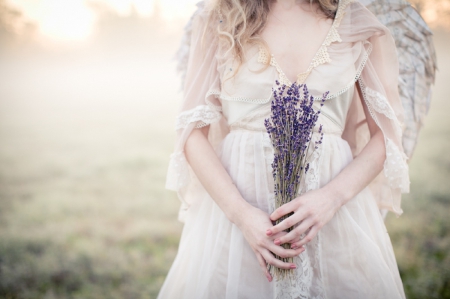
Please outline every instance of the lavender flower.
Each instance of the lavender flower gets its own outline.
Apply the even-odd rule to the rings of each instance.
[[[275,183],[274,190],[277,208],[287,203],[296,198],[299,191],[303,174],[306,174],[309,169],[309,148],[313,151],[322,143],[323,137],[322,126],[321,124],[318,131],[320,138],[311,144],[312,134],[320,113],[320,108],[316,111],[313,109],[314,97],[310,95],[306,85],[294,83],[290,86],[282,85],[277,81],[275,82],[279,88],[273,90],[273,94],[274,98],[271,104],[271,114],[270,118],[265,120],[265,127],[271,139],[274,150],[274,160],[272,164],[274,183]],[[270,265],[268,270],[278,278],[285,277],[293,273],[293,270],[280,269]],[[322,107],[329,92],[323,94],[320,107]],[[292,262],[293,258],[282,258],[276,255],[276,258],[288,262]],[[289,217],[292,213],[277,220],[278,223]],[[283,248],[289,248],[289,244],[283,244]],[[288,231],[293,230],[292,226]]]

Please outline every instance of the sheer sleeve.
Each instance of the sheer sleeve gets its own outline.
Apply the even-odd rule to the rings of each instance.
[[[217,58],[218,40],[213,30],[207,29],[208,13],[206,8],[198,12],[192,21],[192,33],[190,45],[190,49],[183,90],[183,99],[179,113],[177,117],[175,126],[176,134],[175,148],[170,158],[169,166],[166,181],[166,189],[177,191],[182,204],[180,209],[179,220],[183,221],[184,217],[184,213],[188,208],[190,203],[189,196],[193,181],[195,177],[188,164],[185,157],[184,150],[185,143],[192,130],[211,125],[208,138],[213,145],[216,145],[223,136],[221,123],[222,117],[222,110],[220,101],[218,97],[220,93],[220,78],[218,68]]]
[[[376,17],[359,2],[354,2],[349,8],[347,13],[351,14],[348,23],[340,27],[346,40],[354,44],[353,49],[357,68],[362,71],[356,79],[361,88],[363,99],[359,99],[359,94],[355,93],[353,103],[348,115],[345,136],[352,148],[354,157],[360,152],[370,138],[366,117],[363,111],[362,102],[367,106],[371,116],[383,133],[386,150],[386,157],[382,173],[371,183],[370,187],[376,198],[380,209],[385,209],[393,212],[398,216],[402,214],[401,203],[401,193],[409,193],[409,172],[406,155],[402,145],[402,136],[404,112],[398,89],[398,83],[399,66],[396,47],[394,40],[388,29],[379,22]]]

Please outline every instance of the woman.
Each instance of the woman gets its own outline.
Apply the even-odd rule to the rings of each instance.
[[[185,222],[178,253],[158,297],[159,298],[405,298],[393,250],[379,208],[389,209],[400,216],[400,193],[409,191],[408,166],[401,142],[403,112],[398,93],[398,64],[394,42],[389,32],[365,7],[355,0],[304,0],[219,0],[206,2],[193,18],[191,44],[185,82],[182,110],[177,119],[178,140],[169,168],[167,187],[177,191],[183,203],[179,219]],[[323,143],[311,158],[309,171],[303,183],[303,192],[290,203],[275,210],[272,173],[273,149],[264,125],[264,119],[269,117],[272,92],[277,80],[283,85],[306,84],[310,92],[319,99],[324,92],[330,91],[318,121],[323,127]],[[295,269],[295,278],[275,280],[267,270],[267,264],[286,269]],[[294,258],[294,263],[285,263],[274,258],[274,254]],[[291,212],[292,216],[276,225],[271,222]],[[281,248],[282,243],[291,243],[290,249]],[[296,228],[290,233],[283,232],[292,225]],[[312,140],[321,135],[315,132]]]

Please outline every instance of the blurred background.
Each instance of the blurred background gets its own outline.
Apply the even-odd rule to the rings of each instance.
[[[164,189],[165,177],[174,139],[174,121],[181,98],[180,85],[173,58],[180,41],[183,27],[195,7],[196,0],[0,0],[0,298],[155,298],[176,253],[182,226],[177,220],[179,202],[174,193]],[[450,85],[450,0],[418,0],[414,3],[433,30],[439,69],[430,110],[411,164],[411,193],[403,197],[404,214],[398,219],[390,213],[386,221],[408,298],[450,298]]]

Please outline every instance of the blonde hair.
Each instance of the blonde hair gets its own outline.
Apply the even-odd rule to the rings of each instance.
[[[270,2],[276,0],[214,0],[209,3],[211,11],[207,28],[216,28],[219,35],[219,43],[223,49],[226,49],[226,54],[231,53],[240,65],[245,61],[244,52],[244,47],[250,45],[258,44],[266,48],[268,48],[265,42],[261,39],[259,35],[265,27],[270,8]],[[317,3],[320,11],[324,14],[326,18],[334,18],[337,10],[339,0],[309,0],[311,4]],[[220,24],[215,26],[213,24]]]

